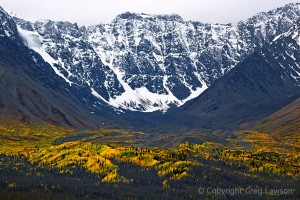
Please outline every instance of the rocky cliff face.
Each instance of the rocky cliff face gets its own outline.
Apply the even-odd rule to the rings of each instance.
[[[183,110],[195,118],[195,116],[199,117],[199,121],[198,125],[202,123],[202,126],[206,124],[211,127],[233,127],[233,125],[238,125],[244,122],[254,121],[271,114],[300,96],[300,21],[297,21],[289,30],[273,39],[273,41],[248,56],[226,75],[218,80],[208,89],[201,95],[185,105]]]
[[[198,96],[216,80],[229,72],[233,67],[256,49],[273,40],[275,36],[279,35],[286,31],[300,18],[300,4],[289,4],[284,7],[276,9],[266,13],[260,13],[249,19],[235,24],[207,24],[198,22],[184,21],[179,15],[154,15],[127,13],[119,15],[109,24],[103,24],[86,27],[79,27],[75,24],[67,22],[40,21],[33,23],[14,17],[18,31],[12,30],[13,34],[20,35],[24,44],[41,55],[51,66],[54,71],[72,87],[85,88],[93,97],[78,96],[79,100],[96,109],[100,107],[107,106],[122,112],[127,110],[134,111],[150,112],[159,110],[165,111],[172,106],[181,106],[189,100]]]
[[[103,118],[99,117],[102,114],[94,115],[87,105],[79,100],[83,97],[87,99],[91,102],[97,101],[97,98],[90,94],[90,88],[70,86],[65,80],[58,76],[51,66],[43,59],[46,54],[42,51],[37,52],[26,47],[23,43],[27,44],[36,44],[36,48],[40,48],[42,44],[38,42],[38,36],[31,37],[32,40],[25,41],[23,35],[18,32],[18,28],[13,19],[10,15],[0,8],[0,119],[10,120],[33,121],[39,122],[44,121],[54,124],[66,125],[78,128],[91,128],[103,123],[109,124],[109,117],[105,116],[104,108],[102,110]],[[30,29],[30,24],[27,25]]]

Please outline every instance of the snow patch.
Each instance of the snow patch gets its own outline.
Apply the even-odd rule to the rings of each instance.
[[[105,102],[109,104],[109,102],[108,102],[97,92],[92,88],[91,89],[91,94],[98,98],[99,99],[100,99]]]
[[[170,107],[170,105],[175,105],[179,107],[188,101],[200,95],[203,91],[207,89],[206,82],[202,81],[200,75],[198,77],[201,81],[202,87],[192,91],[191,86],[190,87],[191,95],[184,100],[178,100],[173,94],[170,90],[167,85],[168,76],[166,74],[163,79],[163,85],[167,93],[165,94],[159,94],[150,92],[146,87],[142,87],[134,89],[131,88],[128,83],[124,80],[125,72],[121,71],[118,67],[114,66],[114,60],[117,56],[112,52],[105,52],[100,49],[97,49],[97,53],[104,65],[108,66],[114,73],[125,91],[120,95],[113,98],[111,96],[108,102],[102,97],[94,90],[91,91],[93,95],[107,103],[111,106],[117,109],[135,111],[146,112],[150,112],[159,111],[166,112]],[[162,59],[164,58],[158,56],[156,57]],[[111,54],[109,58],[107,54]]]
[[[19,25],[17,27],[19,34],[21,37],[24,43],[27,47],[31,49],[37,53],[41,55],[45,62],[49,63],[52,68],[55,72],[56,74],[62,78],[71,85],[74,82],[72,82],[68,79],[59,71],[55,65],[56,64],[60,65],[59,64],[58,61],[53,58],[46,52],[45,47],[43,44],[41,37],[36,31],[30,31],[22,29]]]

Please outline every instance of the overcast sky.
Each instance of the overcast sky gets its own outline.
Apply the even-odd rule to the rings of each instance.
[[[300,2],[300,0],[0,0],[0,5],[4,8],[9,10],[28,20],[40,20],[47,19],[63,21],[77,22],[81,25],[89,25],[103,23],[107,23],[114,19],[119,14],[128,11],[133,12],[153,14],[171,14],[176,13],[183,17],[184,20],[189,20],[205,22],[224,23],[236,22],[252,16],[259,12],[266,11],[291,3]]]

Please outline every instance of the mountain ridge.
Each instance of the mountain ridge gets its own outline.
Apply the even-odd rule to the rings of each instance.
[[[234,25],[216,25],[181,21],[168,21],[164,19],[145,16],[137,21],[135,15],[129,13],[122,17],[118,17],[113,24],[84,27],[68,22],[38,21],[34,23],[15,17],[10,16],[2,10],[1,17],[3,38],[10,38],[12,42],[31,55],[30,62],[35,64],[36,72],[29,69],[30,76],[37,72],[43,74],[38,81],[47,80],[51,88],[79,106],[78,110],[82,109],[88,119],[93,118],[94,114],[100,117],[98,124],[116,121],[126,127],[139,126],[152,128],[160,123],[159,127],[165,129],[177,127],[184,128],[220,128],[230,129],[237,128],[237,124],[247,123],[252,120],[257,120],[288,104],[297,94],[287,94],[282,90],[296,91],[294,83],[299,75],[297,70],[297,48],[293,42],[292,48],[285,51],[285,46],[295,39],[291,26],[296,23],[300,15],[300,4],[290,4],[284,7],[273,10],[267,13],[262,13]],[[187,108],[200,98],[210,98],[209,92],[213,86],[225,81],[229,74],[234,78],[225,84],[229,89],[220,89],[218,95],[228,91],[230,92],[220,97],[213,92],[210,100],[195,106],[190,113]],[[248,94],[240,83],[249,79],[250,87],[259,92],[248,91],[251,98],[246,98]],[[228,107],[223,117],[218,117],[214,111],[223,106]],[[269,65],[268,61],[274,62],[279,57],[278,64],[292,66],[288,67],[276,66],[275,72]],[[273,92],[278,101],[273,104],[269,102],[270,98],[264,95],[268,92]],[[262,97],[266,98],[254,107],[248,104]],[[249,62],[262,67],[255,69],[247,66]],[[285,75],[290,81],[282,81],[282,77],[277,74]],[[273,81],[277,84],[279,88],[269,86]],[[270,51],[279,54],[276,56],[270,55]],[[241,117],[236,113],[238,107],[240,111]],[[263,82],[263,87],[254,81]],[[235,65],[239,66],[246,65],[236,70]],[[275,73],[274,77],[270,76],[268,72]],[[244,95],[237,96],[238,91]],[[234,96],[239,98],[232,101]],[[233,75],[238,71],[238,76]],[[231,105],[235,109],[229,109]],[[177,19],[176,14],[172,17]],[[49,77],[45,77],[48,72]],[[266,52],[263,56],[262,51]]]
[[[266,45],[260,50],[256,51],[241,62],[229,73],[215,82],[211,87],[198,97],[183,106],[183,111],[199,117],[208,123],[214,124],[209,120],[215,120],[215,126],[222,126],[240,125],[243,123],[258,120],[262,117],[266,117],[276,111],[295,100],[300,96],[300,56],[299,52],[300,44],[299,40],[300,30],[300,19],[290,30],[274,39],[270,44]]]
[[[110,123],[109,117],[98,117],[107,113],[103,112],[97,116],[93,114],[89,108],[84,105],[78,100],[77,96],[83,95],[89,98],[84,88],[80,88],[71,87],[53,71],[49,64],[45,62],[43,58],[36,52],[28,48],[23,44],[22,39],[17,33],[17,27],[10,16],[0,11],[1,26],[0,27],[0,91],[0,111],[1,119],[14,120],[25,122],[37,121],[38,122],[44,121],[53,124],[60,124],[75,127],[81,129],[90,128],[98,126],[102,123]]]
[[[280,135],[287,136],[295,134],[299,134],[300,124],[300,98],[296,99],[296,100],[277,111],[271,115],[262,120],[261,122],[257,124],[256,129],[262,132],[263,132],[275,135]]]
[[[198,22],[183,21],[178,15],[170,15],[170,19],[163,19],[164,15],[158,16],[147,15],[143,17],[133,13],[124,13],[114,19],[111,24],[103,24],[85,27],[78,27],[78,25],[67,22],[59,22],[47,21],[31,23],[20,19],[14,18],[19,27],[19,32],[32,31],[32,35],[38,35],[46,53],[55,60],[57,73],[68,82],[72,82],[90,88],[92,95],[98,99],[98,104],[105,104],[120,112],[132,111],[151,112],[159,110],[165,112],[171,107],[177,107],[198,96],[216,80],[231,70],[235,65],[256,48],[259,48],[286,30],[300,15],[299,4],[289,4],[281,8],[275,9],[269,12],[260,13],[250,19],[239,22],[233,25],[224,25],[206,24]]]

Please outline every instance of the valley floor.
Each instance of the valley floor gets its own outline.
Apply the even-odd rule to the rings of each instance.
[[[300,181],[300,134],[278,135],[267,134],[255,131],[217,132],[201,131],[178,134],[148,133],[103,128],[79,132],[66,127],[60,127],[44,124],[2,122],[0,129],[0,199],[163,199],[272,199],[300,199],[299,187]],[[143,142],[147,146],[142,146]]]

